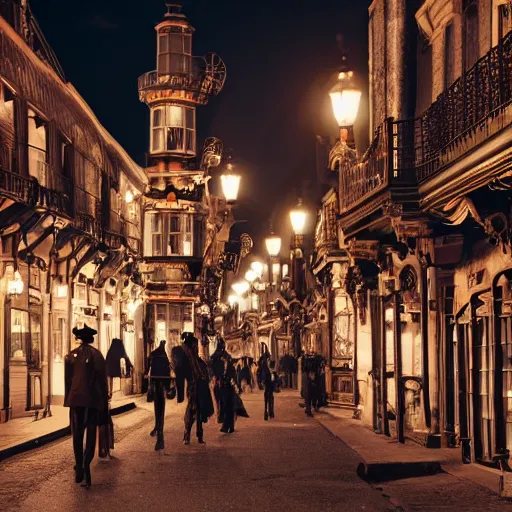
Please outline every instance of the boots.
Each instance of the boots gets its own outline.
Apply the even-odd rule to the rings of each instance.
[[[190,445],[190,434],[189,432],[185,432],[184,435],[183,444],[186,445]]]
[[[163,432],[158,432],[157,439],[157,441],[155,445],[155,451],[163,450],[164,448],[164,439]]]

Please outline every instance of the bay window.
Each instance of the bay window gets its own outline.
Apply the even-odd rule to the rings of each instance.
[[[196,150],[195,135],[195,109],[177,105],[165,105],[154,107],[151,111],[151,153],[171,152],[184,153],[195,155]]]
[[[167,212],[147,212],[145,218],[145,225],[144,250],[145,256],[153,257],[172,256],[202,256],[202,249],[203,245],[202,234],[202,229],[203,221],[202,217],[196,217],[192,214]]]
[[[11,309],[11,344],[10,357],[13,359],[25,359],[27,350],[28,340],[30,335],[29,326],[29,317],[28,312],[17,309]]]
[[[157,70],[159,75],[188,74],[191,70],[191,34],[186,34],[179,32],[159,32],[158,37],[158,51]]]

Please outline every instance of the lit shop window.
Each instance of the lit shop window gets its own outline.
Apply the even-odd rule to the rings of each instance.
[[[194,155],[196,151],[195,136],[195,109],[177,105],[166,105],[164,106],[154,107],[151,112],[151,153],[170,152],[185,153]]]
[[[42,186],[46,186],[48,177],[47,174],[47,123],[30,108],[28,110],[28,168],[30,176],[35,177]]]
[[[28,312],[15,309],[11,309],[11,359],[25,359],[26,355],[27,342],[29,335],[29,317]]]

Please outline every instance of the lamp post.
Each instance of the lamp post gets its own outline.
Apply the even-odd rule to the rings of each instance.
[[[298,198],[297,206],[290,211],[290,218],[294,235],[294,240],[291,249],[291,287],[295,292],[297,297],[301,302],[304,298],[304,274],[303,270],[304,262],[304,255],[303,248],[307,214],[302,205],[302,200]]]
[[[348,63],[346,52],[342,53],[342,65],[338,74],[337,82],[331,90],[330,95],[334,115],[338,124],[340,131],[340,142],[344,143],[352,149],[355,149],[355,141],[353,131],[353,126],[357,116],[361,97],[361,92],[356,85],[354,72]]]

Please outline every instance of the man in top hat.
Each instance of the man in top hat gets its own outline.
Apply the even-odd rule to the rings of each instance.
[[[73,446],[76,464],[75,469],[75,481],[85,487],[89,487],[91,483],[90,465],[93,459],[96,445],[97,426],[106,424],[108,420],[108,388],[106,366],[106,362],[100,351],[91,346],[97,331],[85,325],[81,330],[76,327],[72,331],[76,338],[82,342],[80,346],[68,354],[65,361],[65,397],[64,406],[70,407],[70,416],[73,439]],[[85,430],[87,430],[85,449],[83,445]]]

